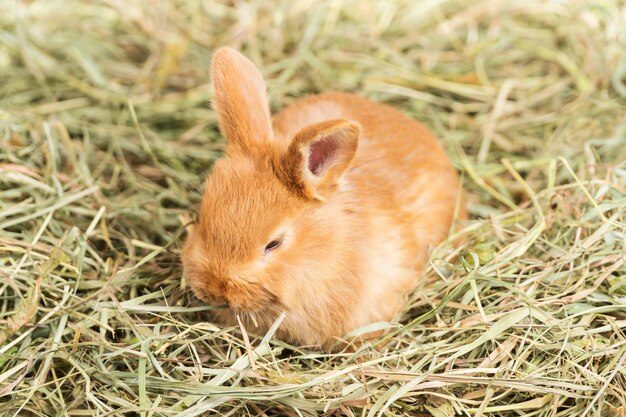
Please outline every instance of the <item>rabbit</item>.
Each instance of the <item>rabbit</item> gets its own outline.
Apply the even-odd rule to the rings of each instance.
[[[264,334],[283,311],[287,314],[276,332],[277,337],[292,344],[330,349],[350,331],[370,323],[393,320],[419,282],[431,248],[447,238],[455,220],[465,218],[460,180],[441,146],[424,126],[391,107],[352,94],[333,92],[299,99],[271,118],[264,78],[253,63],[234,49],[223,47],[214,52],[211,67],[215,109],[220,130],[228,142],[224,157],[215,162],[205,184],[197,221],[190,229],[182,251],[183,274],[197,298],[212,305],[227,304],[227,309],[216,309],[217,319],[226,324],[240,324],[257,334]]]

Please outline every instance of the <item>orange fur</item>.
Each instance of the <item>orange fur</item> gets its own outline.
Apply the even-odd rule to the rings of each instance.
[[[277,336],[295,343],[328,347],[350,330],[372,322],[390,320],[402,306],[406,296],[416,287],[431,247],[446,239],[454,220],[454,211],[461,192],[458,177],[441,147],[425,127],[390,107],[349,94],[329,93],[301,99],[282,111],[271,122],[263,78],[251,62],[233,49],[223,48],[216,52],[212,66],[219,126],[229,142],[227,156],[216,163],[206,181],[198,224],[190,231],[182,256],[187,280],[197,297],[211,303],[228,303],[229,308],[218,313],[218,319],[233,324],[237,314],[249,328],[256,322],[261,327],[255,331],[262,334],[283,310],[287,314]],[[267,253],[263,251],[269,241],[283,239],[279,247]]]

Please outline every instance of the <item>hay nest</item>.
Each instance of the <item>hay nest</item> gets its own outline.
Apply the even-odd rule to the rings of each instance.
[[[217,413],[224,415],[470,416],[623,416],[626,408],[626,270],[625,262],[626,146],[626,5],[621,1],[406,1],[386,2],[346,0],[263,2],[149,1],[7,0],[0,11],[0,412],[2,416],[195,416]],[[393,105],[433,128],[464,176],[472,219],[461,235],[464,243],[458,248],[443,243],[434,253],[424,282],[386,336],[353,352],[330,354],[290,346],[249,329],[222,328],[207,321],[207,308],[194,300],[181,278],[179,256],[184,230],[181,219],[194,214],[202,177],[223,148],[209,101],[208,68],[213,48],[227,44],[241,49],[262,67],[276,109],[303,95],[331,89],[353,91]]]

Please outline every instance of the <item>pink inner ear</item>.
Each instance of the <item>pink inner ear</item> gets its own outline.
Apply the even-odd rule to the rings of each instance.
[[[324,167],[334,156],[339,148],[339,141],[335,140],[332,136],[328,136],[310,144],[309,149],[308,169],[316,176],[320,174]]]

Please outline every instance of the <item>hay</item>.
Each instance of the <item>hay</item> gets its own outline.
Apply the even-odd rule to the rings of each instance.
[[[0,16],[0,412],[4,416],[126,416],[267,415],[428,416],[623,416],[626,409],[626,286],[624,209],[626,202],[626,37],[626,7],[622,1],[424,1],[364,2],[357,0],[260,2],[142,1],[4,0]],[[331,89],[354,91],[394,105],[433,128],[464,175],[472,217],[457,249],[446,243],[434,252],[426,283],[415,293],[398,323],[385,336],[352,352],[329,354],[288,346],[252,329],[222,328],[206,321],[208,309],[195,301],[181,281],[179,257],[185,222],[198,202],[200,179],[223,148],[211,109],[208,70],[212,49],[225,43],[240,48],[263,68],[275,109],[302,95]]]

